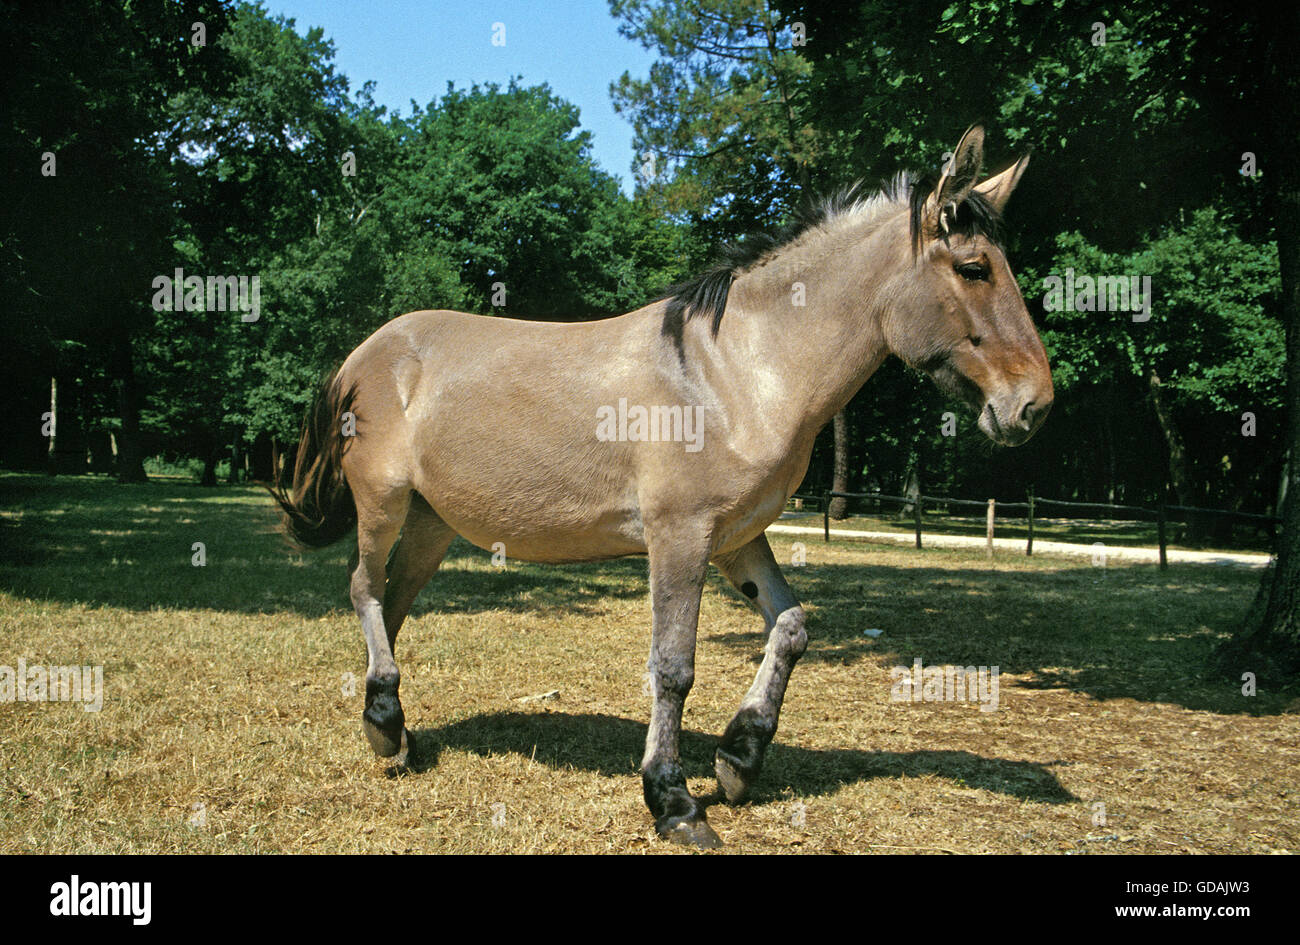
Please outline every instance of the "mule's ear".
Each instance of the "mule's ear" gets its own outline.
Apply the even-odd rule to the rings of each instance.
[[[977,186],[975,190],[987,198],[997,211],[1001,213],[1028,165],[1030,154],[1025,154],[1013,165],[1002,172],[990,178]]]
[[[965,132],[951,158],[945,165],[940,181],[927,201],[925,214],[927,225],[941,232],[946,232],[947,228],[944,216],[948,209],[961,203],[976,186],[982,165],[984,133],[982,126],[974,125]]]

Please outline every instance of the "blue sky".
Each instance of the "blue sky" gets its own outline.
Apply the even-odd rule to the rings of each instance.
[[[412,98],[423,105],[445,93],[448,80],[465,89],[474,81],[507,83],[511,76],[521,76],[526,86],[545,82],[561,97],[580,107],[582,127],[592,132],[594,157],[605,170],[621,180],[624,191],[631,192],[632,126],[613,112],[608,86],[625,71],[645,77],[654,57],[637,43],[621,37],[605,0],[489,0],[485,2],[442,2],[438,0],[384,0],[360,3],[337,0],[263,0],[269,12],[293,18],[300,33],[319,25],[336,45],[336,68],[347,75],[355,91],[367,80],[375,80],[375,101],[408,115]],[[493,23],[505,24],[505,46],[492,45]]]

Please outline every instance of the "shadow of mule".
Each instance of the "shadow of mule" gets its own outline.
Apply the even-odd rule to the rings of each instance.
[[[971,788],[988,790],[1026,800],[1057,804],[1080,800],[1063,787],[1049,768],[1051,764],[983,757],[966,751],[936,751],[890,752],[853,749],[812,749],[774,743],[769,748],[763,774],[748,802],[765,804],[788,797],[788,790],[801,797],[830,795],[846,785],[884,778],[939,776],[957,781]],[[501,712],[474,716],[442,727],[416,729],[408,771],[421,774],[435,768],[443,750],[461,750],[488,756],[513,753],[556,769],[573,768],[611,777],[635,777],[646,740],[646,723],[602,714]],[[682,768],[688,778],[712,778],[717,736],[683,729],[681,737]],[[699,800],[712,804],[721,799],[717,794]]]

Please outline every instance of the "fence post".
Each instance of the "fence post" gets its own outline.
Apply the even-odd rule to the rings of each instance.
[[[1034,498],[1033,487],[1031,486],[1027,489],[1028,505],[1028,535],[1026,555],[1032,556],[1034,532]]]
[[[917,549],[922,549],[922,507],[923,497],[919,490],[915,496],[914,509],[915,539]]]
[[[823,497],[824,533],[824,540],[828,543],[830,539],[829,530],[829,513],[831,497],[830,492],[826,492]]]
[[[1159,565],[1162,570],[1167,570],[1166,535],[1166,525],[1167,515],[1165,501],[1162,499],[1158,507],[1158,532],[1159,554]]]
[[[994,535],[995,500],[991,498],[988,500],[987,513],[987,557],[992,558],[994,553],[993,539]]]

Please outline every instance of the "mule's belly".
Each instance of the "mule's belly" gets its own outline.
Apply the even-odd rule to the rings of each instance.
[[[633,513],[609,512],[597,515],[556,515],[552,509],[531,509],[517,505],[509,511],[488,509],[473,502],[448,501],[445,496],[434,495],[430,502],[441,517],[462,537],[484,550],[504,553],[509,559],[544,563],[560,563],[601,560],[646,553],[648,549],[640,510]],[[771,491],[754,503],[706,523],[711,532],[714,555],[737,550],[757,538],[783,511],[787,497],[784,489]]]
[[[632,476],[623,470],[574,463],[537,454],[519,440],[503,436],[500,455],[510,457],[510,461],[487,462],[484,457],[465,452],[458,457],[439,457],[426,463],[416,487],[442,519],[467,540],[480,547],[519,560],[558,563],[611,558],[646,552],[641,514]]]
[[[507,559],[547,563],[593,561],[645,553],[646,547],[640,531],[640,521],[634,517],[611,513],[589,516],[557,516],[547,510],[517,506],[508,512],[476,508],[474,503],[443,502],[434,510],[462,537],[484,550],[504,553]]]
[[[471,442],[460,440],[457,450],[427,454],[416,487],[437,513],[458,533],[477,546],[520,560],[556,563],[606,559],[648,552],[647,529],[653,539],[676,532],[708,535],[714,554],[728,553],[756,539],[779,515],[806,472],[810,450],[795,450],[775,462],[742,462],[732,453],[672,453],[672,444],[574,444],[569,451],[537,449],[542,437],[509,430]]]

